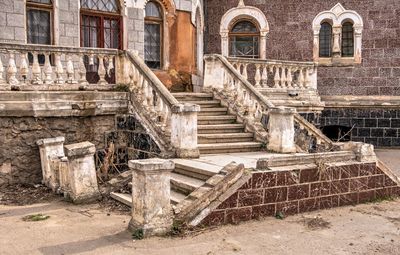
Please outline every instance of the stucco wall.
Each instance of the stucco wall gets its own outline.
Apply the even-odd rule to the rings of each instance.
[[[355,95],[400,95],[400,39],[400,1],[386,0],[367,0],[363,1],[349,0],[344,0],[340,2],[346,9],[356,11],[362,16],[364,23],[362,46],[362,66],[342,67],[318,67],[319,77],[318,89],[322,95],[340,95],[344,94]],[[271,59],[294,60],[303,60],[312,61],[313,47],[313,40],[312,21],[317,14],[330,9],[339,2],[335,0],[316,1],[312,0],[296,1],[285,0],[281,1],[267,0],[244,0],[245,4],[257,7],[265,13],[270,26],[270,31],[267,37],[267,58]],[[206,0],[206,36],[205,41],[207,53],[221,53],[221,44],[219,32],[220,21],[226,11],[237,6],[239,0],[222,0],[218,1]]]

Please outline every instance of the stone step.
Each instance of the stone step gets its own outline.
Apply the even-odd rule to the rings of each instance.
[[[244,132],[244,128],[245,128],[243,124],[220,124],[216,125],[198,125],[198,134],[211,134],[230,133],[239,133]]]
[[[185,199],[186,197],[187,196],[177,191],[171,189],[170,193],[171,197],[171,202],[174,206],[175,205],[179,203]]]
[[[200,101],[209,100],[213,100],[213,94],[209,93],[188,93],[185,92],[181,93],[172,93],[173,96],[179,101]]]
[[[199,111],[198,116],[212,116],[227,115],[228,113],[228,109],[225,107],[217,107],[213,108],[202,108],[200,112]]]
[[[244,152],[248,152],[261,151],[263,148],[263,144],[258,142],[240,142],[236,143],[228,143],[206,144],[199,144],[198,146],[201,154],[214,154],[229,153]]]
[[[236,123],[236,116],[232,115],[222,115],[220,116],[198,116],[198,125],[210,125],[225,124],[231,124]]]
[[[182,174],[176,173],[172,172],[174,173],[171,173],[171,186],[172,190],[178,191],[186,195],[188,195],[195,190],[203,185],[205,182],[201,180],[191,177]]]
[[[131,207],[132,205],[132,195],[128,194],[126,194],[113,192],[110,194],[111,198],[112,198],[126,205]]]
[[[221,134],[199,134],[198,137],[198,143],[201,144],[224,143],[230,143],[245,142],[249,142],[254,141],[254,137],[253,133],[225,133]]]
[[[175,168],[174,172],[205,181],[209,179],[211,177],[220,172],[222,168],[219,166],[214,165],[193,160],[181,159],[174,159],[175,167]]]
[[[220,107],[221,103],[220,100],[187,100],[178,100],[181,102],[185,103],[196,104],[200,106],[202,108]]]

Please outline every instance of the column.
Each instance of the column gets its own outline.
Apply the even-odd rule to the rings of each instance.
[[[65,152],[69,162],[69,175],[70,197],[74,203],[88,203],[93,202],[100,198],[101,196],[99,192],[96,173],[94,158],[95,148],[94,144],[87,142],[83,142],[81,143],[73,144],[65,146]]]
[[[296,148],[294,140],[295,131],[294,128],[294,115],[296,112],[296,108],[279,107],[270,109],[268,113],[269,117],[268,126],[268,150],[279,153],[296,153]]]
[[[149,159],[145,160],[133,160],[129,161],[129,167],[132,171],[132,217],[128,227],[131,232],[143,231],[144,237],[166,234],[171,228],[173,223],[173,217],[170,199],[170,174],[175,167],[174,162],[170,160],[154,159]]]
[[[172,145],[176,148],[177,157],[182,158],[198,158],[200,155],[197,142],[197,113],[200,112],[200,106],[192,104],[179,104],[177,105],[173,105],[171,109],[172,110],[171,121],[171,141]]]

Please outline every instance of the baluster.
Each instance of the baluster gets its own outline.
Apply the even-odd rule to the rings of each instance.
[[[300,88],[303,88],[304,86],[304,80],[303,69],[301,68],[300,67],[299,72],[298,83]]]
[[[63,76],[64,72],[63,66],[61,60],[61,54],[57,53],[55,57],[56,65],[55,70],[56,74],[56,78],[55,83],[58,84],[64,84],[64,80]]]
[[[80,77],[79,78],[79,84],[82,85],[87,85],[89,84],[86,78],[87,71],[85,66],[84,59],[85,55],[84,54],[80,54],[78,55],[79,59],[79,68],[78,72]]]
[[[147,80],[144,79],[142,84],[143,84],[141,90],[141,97],[144,108],[148,108],[147,98],[148,88],[148,84]]]
[[[107,81],[105,80],[106,70],[104,66],[104,57],[103,55],[99,55],[99,59],[98,74],[100,78],[98,82],[99,85],[107,85]]]
[[[148,86],[148,90],[149,90],[147,94],[147,99],[149,108],[149,112],[153,117],[156,112],[155,110],[154,99],[154,92],[151,86]]]
[[[235,93],[235,89],[236,89],[235,85],[235,81],[233,77],[229,74],[229,90],[232,95]]]
[[[45,75],[44,83],[50,85],[48,84],[53,84],[53,80],[52,78],[53,70],[50,61],[50,56],[47,52],[45,55],[44,73]]]
[[[281,78],[280,77],[280,68],[277,66],[275,66],[275,71],[274,82],[274,86],[275,88],[279,88]]]
[[[242,64],[240,62],[236,62],[236,70],[240,73],[238,74],[242,74],[241,68]]]
[[[114,64],[113,57],[111,56],[108,57],[107,73],[107,74],[110,78],[111,76],[111,70],[114,69]]]
[[[38,53],[34,52],[32,53],[33,57],[32,72],[32,79],[31,84],[35,85],[39,85],[43,84],[41,77],[41,68],[38,61]]]
[[[75,79],[74,65],[73,64],[72,57],[73,56],[69,55],[67,57],[67,65],[66,67],[67,79],[66,83],[71,84],[75,84],[78,82]]]
[[[261,79],[260,64],[256,64],[255,82],[255,87],[257,88],[261,88]]]
[[[303,87],[308,88],[310,87],[311,80],[310,73],[309,71],[310,71],[307,67],[305,70],[305,83],[304,81],[305,86]]]
[[[293,70],[290,66],[288,69],[287,76],[286,81],[287,79],[287,86],[290,87],[294,87],[293,84],[293,79],[292,72]]]
[[[162,125],[163,121],[162,119],[163,113],[163,102],[161,97],[160,96],[156,98],[156,106],[157,120],[160,125]]]
[[[129,69],[129,83],[132,90],[133,87],[133,90],[136,86],[135,82],[136,78],[135,75],[136,77],[136,73],[134,69],[134,65],[132,64],[130,64]]]
[[[229,88],[229,81],[228,72],[224,70],[223,73],[223,92],[228,92]]]
[[[248,65],[246,62],[243,66],[243,76],[247,81],[248,79],[248,70],[247,69]]]
[[[1,56],[0,54],[0,85],[5,83],[5,81],[3,77],[4,69]]]
[[[166,103],[163,102],[163,106],[161,118],[162,127],[165,129],[168,125],[169,115],[169,109]]]
[[[21,53],[20,56],[21,59],[20,70],[21,77],[24,79],[24,83],[28,82],[27,81],[28,76],[29,72],[29,66],[27,61],[27,57],[26,53]]]
[[[281,87],[284,88],[286,87],[286,68],[282,66],[281,69]]]
[[[261,78],[262,82],[261,83],[264,88],[268,86],[268,74],[267,65],[263,65],[262,74]]]
[[[19,83],[18,79],[16,77],[17,73],[17,69],[15,60],[15,56],[14,53],[10,53],[9,56],[9,62],[7,70],[7,79],[9,84],[12,85],[18,85]]]

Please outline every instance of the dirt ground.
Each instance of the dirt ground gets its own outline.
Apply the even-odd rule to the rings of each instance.
[[[130,217],[126,214],[111,212],[101,205],[75,206],[65,202],[54,200],[50,203],[45,203],[23,206],[0,206],[0,254],[4,255],[13,254],[43,254],[47,255],[68,254],[134,254],[159,255],[180,254],[185,255],[258,254],[400,254],[400,200],[333,209],[295,216],[280,220],[273,218],[269,218],[259,221],[250,222],[236,226],[226,226],[202,232],[193,233],[186,237],[164,238],[154,238],[138,241],[133,239],[126,230]],[[28,222],[21,220],[24,216],[39,213],[50,216],[47,220],[35,222]]]
[[[283,220],[268,218],[258,221],[249,222],[235,226],[225,226],[209,230],[188,234],[183,237],[153,238],[145,240],[133,240],[131,234],[126,230],[129,222],[129,209],[111,200],[103,200],[100,204],[79,206],[62,201],[61,197],[54,195],[43,186],[15,186],[14,188],[0,191],[0,255],[23,254],[65,255],[74,254],[101,254],[190,255],[214,255],[237,254],[249,255],[264,254],[308,254],[381,254],[400,255],[400,200],[382,202],[315,212],[289,217]],[[400,174],[400,150],[383,150],[376,153],[382,160]],[[40,214],[47,220],[33,222],[23,220],[24,216]]]

